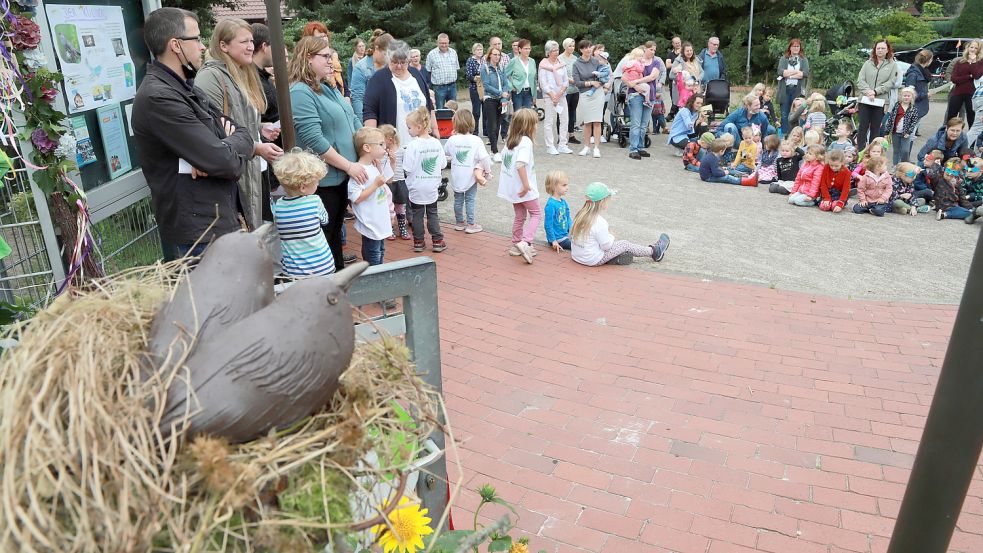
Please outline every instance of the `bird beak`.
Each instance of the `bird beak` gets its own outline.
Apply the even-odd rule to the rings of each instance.
[[[348,291],[351,285],[369,266],[368,262],[363,261],[347,266],[343,269],[335,273],[329,277],[332,281],[346,292]]]
[[[250,233],[250,234],[256,237],[260,244],[270,251],[272,247],[276,233],[273,223],[265,223]]]

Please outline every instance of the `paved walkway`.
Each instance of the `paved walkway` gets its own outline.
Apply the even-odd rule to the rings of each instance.
[[[684,249],[675,241],[664,262],[647,272],[628,267],[584,268],[564,256],[542,251],[532,267],[506,255],[507,239],[488,233],[466,236],[445,226],[449,250],[432,256],[438,264],[444,390],[464,469],[448,468],[464,487],[453,508],[458,527],[468,528],[478,499],[473,489],[489,482],[520,511],[519,529],[532,538],[530,550],[557,552],[802,553],[885,552],[954,318],[955,306],[849,300],[669,274]],[[951,546],[954,552],[983,552],[983,476],[976,476]],[[406,241],[387,242],[389,260],[413,256]]]

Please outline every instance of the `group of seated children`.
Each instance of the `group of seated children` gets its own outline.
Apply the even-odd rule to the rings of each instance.
[[[729,133],[716,138],[709,131],[685,146],[683,158],[684,169],[700,173],[702,181],[754,187],[768,183],[770,192],[787,195],[789,204],[837,213],[846,207],[851,196],[856,196],[853,213],[870,213],[880,217],[889,212],[913,215],[935,209],[938,219],[961,219],[970,225],[983,215],[983,183],[981,179],[983,159],[969,156],[944,159],[941,151],[936,150],[926,156],[922,167],[908,162],[896,163],[893,175],[888,170],[887,152],[889,145],[887,138],[877,138],[858,156],[850,138],[852,132],[849,121],[841,122],[836,131],[836,140],[824,148],[821,136],[815,129],[821,122],[817,119],[809,131],[795,126],[784,142],[774,135],[766,137],[763,143],[753,127],[742,128],[742,143],[735,152]]]

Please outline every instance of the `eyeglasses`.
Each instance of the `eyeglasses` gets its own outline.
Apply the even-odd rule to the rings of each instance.
[[[399,66],[406,66],[409,64],[409,60],[398,61],[394,60],[390,60],[390,64],[392,65]]]
[[[198,36],[184,37],[175,37],[179,40],[184,41],[203,42],[201,41],[201,37],[199,34]]]
[[[314,57],[321,57],[325,59],[326,61],[330,61],[331,59],[331,54],[313,54]]]

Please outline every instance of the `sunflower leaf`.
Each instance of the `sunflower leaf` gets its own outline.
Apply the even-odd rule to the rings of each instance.
[[[493,553],[507,551],[511,548],[512,544],[512,538],[509,536],[505,536],[500,538],[492,540],[488,548],[489,553]]]
[[[434,553],[454,553],[460,546],[463,541],[475,533],[473,531],[455,530],[441,533],[433,543],[431,551]]]

